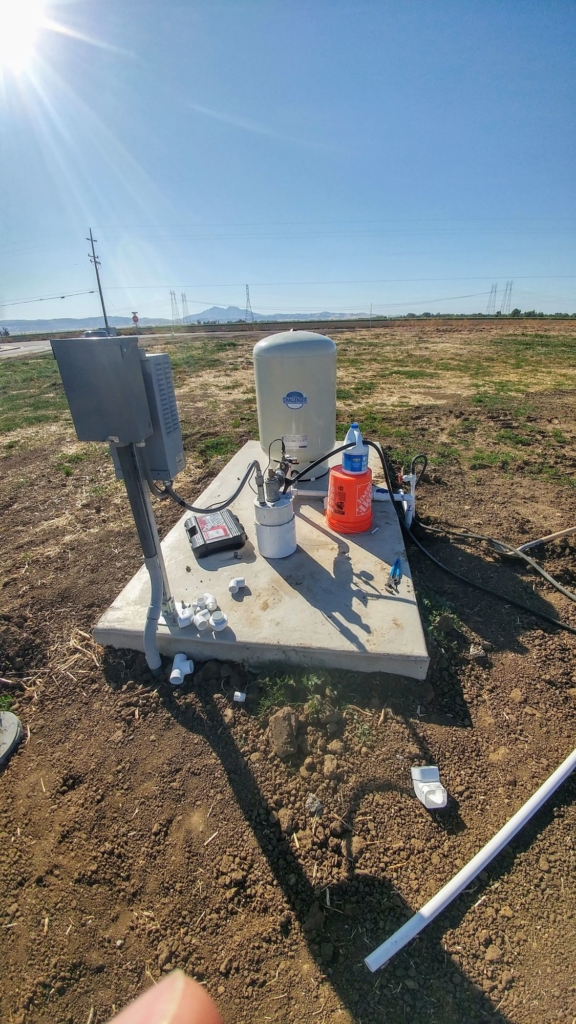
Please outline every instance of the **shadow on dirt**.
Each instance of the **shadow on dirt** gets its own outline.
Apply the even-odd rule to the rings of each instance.
[[[412,545],[408,551],[414,575],[417,597],[431,589],[459,620],[496,650],[507,650],[523,654],[527,649],[522,639],[523,634],[536,628],[551,632],[556,628],[529,614],[470,587],[440,570]],[[434,556],[452,570],[471,580],[533,608],[535,612],[558,618],[558,613],[554,605],[533,589],[533,583],[542,579],[524,563],[502,560],[497,556],[483,557],[472,550],[452,543],[448,538],[439,539],[419,530],[418,538]]]
[[[393,783],[367,779],[350,797],[339,818],[325,814],[312,824],[322,847],[340,851],[348,870],[344,879],[326,889],[316,888],[301,866],[294,845],[276,822],[275,807],[264,798],[251,768],[227,728],[212,687],[195,685],[196,710],[182,705],[166,687],[162,688],[165,706],[179,726],[202,734],[220,759],[239,809],[249,824],[291,911],[280,920],[280,928],[286,933],[298,923],[308,943],[309,950],[356,1024],[402,1024],[416,1020],[447,1024],[490,1021],[503,1023],[508,1019],[493,1008],[481,989],[470,983],[442,947],[441,940],[447,921],[432,925],[418,943],[397,956],[393,962],[374,976],[363,963],[364,957],[402,924],[418,907],[408,907],[390,879],[376,877],[355,867],[350,839],[354,831],[354,820],[366,791],[404,790]],[[463,827],[455,804],[438,828],[457,831]],[[458,920],[478,897],[477,893],[460,901],[451,913]]]

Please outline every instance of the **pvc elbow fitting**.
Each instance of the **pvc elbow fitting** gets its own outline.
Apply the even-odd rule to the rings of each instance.
[[[203,609],[197,613],[194,617],[193,621],[194,625],[198,631],[202,631],[208,628],[210,616],[210,614],[207,609]]]
[[[241,589],[243,589],[246,585],[245,578],[241,577],[237,577],[229,581],[228,589],[231,594],[237,593]]]
[[[227,627],[228,619],[224,612],[217,610],[212,613],[209,620],[211,626],[214,631],[220,631]]]
[[[440,781],[439,769],[435,766],[412,767],[411,772],[414,790],[417,797],[426,808],[432,810],[441,809],[445,807],[447,803],[447,792]]]
[[[202,594],[202,599],[204,603],[204,607],[211,613],[215,611],[218,607],[218,603],[214,595],[207,593]]]
[[[179,653],[175,655],[170,676],[170,682],[172,686],[178,686],[182,685],[185,676],[191,674],[195,668],[192,659],[188,659],[184,653]]]

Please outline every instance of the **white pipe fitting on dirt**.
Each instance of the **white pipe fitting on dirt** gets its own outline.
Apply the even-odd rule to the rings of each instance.
[[[205,593],[201,596],[204,602],[204,607],[211,613],[215,611],[218,607],[218,603],[215,596],[209,593]]]
[[[193,621],[194,625],[198,631],[203,631],[208,628],[210,616],[210,614],[207,609],[204,608],[195,615]]]
[[[226,628],[228,621],[226,614],[222,611],[216,610],[211,615],[209,619],[210,625],[214,631],[218,632]]]
[[[241,577],[238,577],[231,579],[228,585],[228,589],[231,594],[235,594],[246,586],[245,578]]]
[[[185,676],[191,674],[194,669],[194,662],[182,653],[177,653],[174,658],[170,676],[170,682],[172,686],[178,686],[182,685]]]
[[[398,952],[411,941],[460,894],[515,836],[573,771],[576,767],[576,748],[546,781],[489,842],[476,854],[474,858],[439,891],[429,902],[378,948],[365,958],[365,965],[373,972],[385,965]]]
[[[436,766],[411,767],[411,774],[415,793],[418,798],[427,809],[434,810],[444,808],[447,803],[447,793],[440,781],[439,770]]]

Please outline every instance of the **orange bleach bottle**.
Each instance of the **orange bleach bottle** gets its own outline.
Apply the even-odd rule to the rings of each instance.
[[[357,423],[353,423],[346,437],[346,442],[355,442],[354,447],[343,453],[342,464],[330,469],[326,518],[328,526],[339,533],[358,533],[367,531],[372,526],[372,472],[368,465],[368,446],[364,444],[360,430]]]

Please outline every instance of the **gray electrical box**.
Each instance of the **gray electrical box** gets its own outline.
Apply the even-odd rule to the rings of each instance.
[[[92,339],[78,338],[52,340],[51,344],[58,366],[78,438],[82,441],[108,441],[112,438],[122,444],[141,442],[152,434],[153,428],[141,364],[140,353],[136,336]]]
[[[174,389],[170,359],[166,353],[156,354],[148,354],[140,351],[141,366],[148,403],[152,420],[153,434],[146,439],[145,451],[152,478],[159,481],[172,481],[185,466],[185,457]],[[117,478],[122,480],[122,473],[114,446],[110,445]]]

